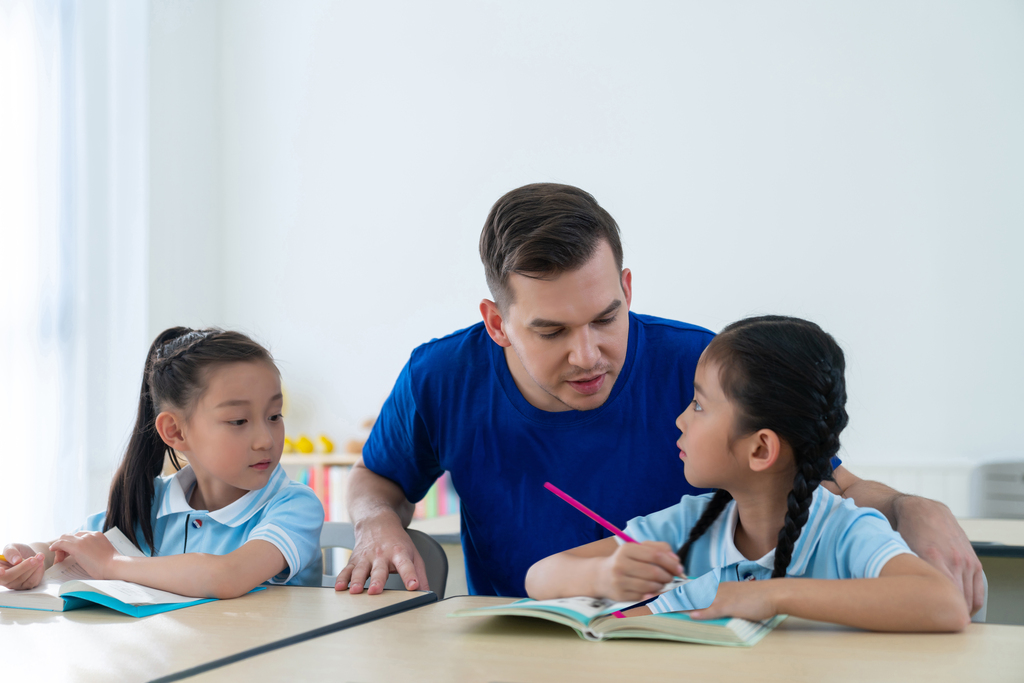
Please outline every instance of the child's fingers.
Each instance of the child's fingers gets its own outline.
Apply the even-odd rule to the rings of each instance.
[[[54,564],[61,562],[66,559],[68,555],[65,551],[61,550],[55,550],[54,559]]]
[[[661,567],[673,577],[682,574],[683,569],[678,556],[673,552],[667,544],[660,542],[646,542],[642,544],[627,544],[622,547],[629,546],[628,555],[638,560],[657,565]]]

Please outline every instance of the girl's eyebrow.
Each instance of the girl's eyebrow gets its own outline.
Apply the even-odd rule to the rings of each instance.
[[[703,394],[704,393],[702,389],[699,384],[695,381],[694,380],[693,385],[695,393],[699,393]]]
[[[249,405],[251,401],[244,399],[234,399],[225,401],[215,406],[215,408]],[[278,393],[271,397],[270,402],[272,402],[283,399],[283,393]]]

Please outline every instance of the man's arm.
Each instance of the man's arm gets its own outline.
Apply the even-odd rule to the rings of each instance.
[[[841,466],[834,471],[834,482],[823,482],[824,486],[833,493],[851,499],[859,506],[877,509],[887,517],[893,528],[899,532],[913,551],[952,580],[963,594],[968,608],[972,614],[983,606],[984,596],[982,566],[966,535],[946,505],[933,500],[901,493],[881,483],[861,479]]]
[[[405,529],[411,521],[414,507],[407,499],[401,487],[393,481],[369,470],[360,459],[351,469],[347,487],[348,508],[355,532],[355,544],[349,562],[338,575],[335,589],[360,593],[366,584],[368,595],[382,593],[389,574],[395,570],[409,590],[429,590],[424,563]]]

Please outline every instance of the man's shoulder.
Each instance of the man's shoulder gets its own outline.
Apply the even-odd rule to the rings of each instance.
[[[431,367],[437,365],[464,365],[471,360],[486,360],[490,351],[490,344],[494,343],[487,333],[482,321],[471,326],[461,329],[439,338],[435,338],[415,348],[412,353],[410,362],[419,367]]]
[[[700,326],[680,321],[644,314],[633,313],[647,333],[661,336],[692,337],[696,339],[705,339],[709,341],[715,335],[712,331]]]

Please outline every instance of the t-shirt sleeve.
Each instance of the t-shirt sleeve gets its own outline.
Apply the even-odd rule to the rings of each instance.
[[[269,581],[273,584],[286,584],[311,564],[320,562],[320,537],[324,519],[323,506],[310,488],[292,481],[284,490],[269,502],[259,522],[249,534],[245,542],[258,539],[269,542],[279,549],[288,564],[287,568]]]
[[[418,409],[413,391],[414,383],[410,361],[403,369],[374,426],[362,452],[364,464],[372,471],[397,483],[403,490],[408,500],[416,502],[423,498],[431,486],[443,473],[437,454],[430,441],[426,426]]]
[[[646,516],[636,517],[629,521],[624,530],[626,534],[639,542],[650,541],[660,541],[668,543],[671,548],[678,549],[683,545],[689,532],[708,503],[711,493],[699,496],[684,496],[678,504]]]
[[[76,531],[94,531],[99,532],[103,531],[103,527],[105,522],[106,510],[104,510],[89,516],[86,520]]]
[[[887,519],[879,512],[870,508],[857,508],[850,503],[843,511],[843,526],[834,538],[832,551],[836,559],[840,578],[877,578],[887,562],[894,557],[903,553],[913,554],[898,532],[892,529]]]

